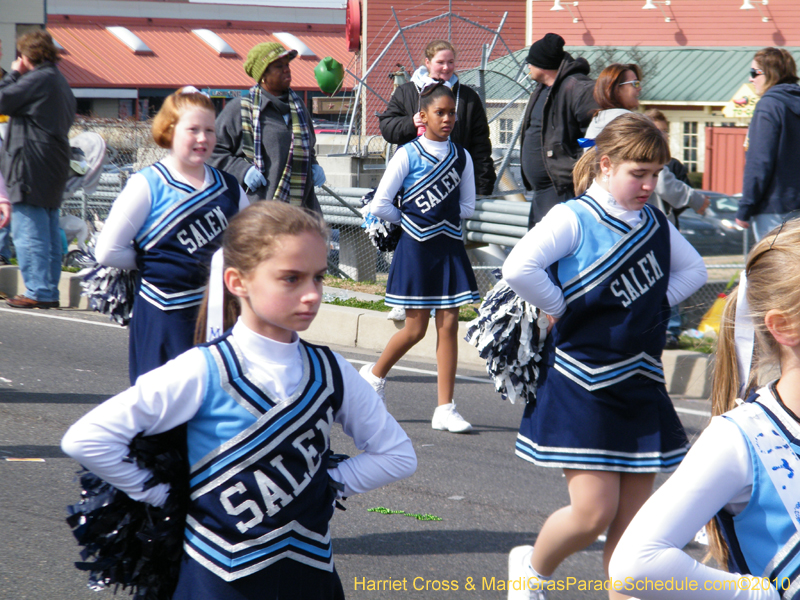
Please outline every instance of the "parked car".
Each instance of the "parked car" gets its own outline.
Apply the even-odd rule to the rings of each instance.
[[[311,119],[315,134],[327,133],[334,134],[346,134],[348,130],[347,126],[337,123],[337,122],[320,119]]]
[[[684,211],[679,218],[681,232],[692,242],[689,236],[696,236],[696,234],[687,234],[687,230],[697,231],[696,219],[700,219],[713,226],[720,232],[719,248],[709,250],[707,255],[744,255],[754,244],[752,228],[746,230],[736,224],[735,219],[739,201],[739,195],[728,195],[713,191],[699,190],[709,197],[710,203],[705,215],[701,216],[691,211]],[[686,230],[683,225],[684,220],[688,220]],[[748,244],[745,248],[745,238]]]

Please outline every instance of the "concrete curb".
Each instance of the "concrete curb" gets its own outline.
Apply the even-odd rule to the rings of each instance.
[[[383,350],[391,337],[404,326],[403,322],[387,320],[387,313],[322,303],[319,313],[309,329],[304,333],[303,338],[315,343],[350,347],[378,353]],[[678,350],[666,350],[662,357],[667,389],[670,394],[690,398],[710,398],[713,357],[702,353]],[[87,299],[81,296],[80,277],[72,273],[62,273],[60,289],[60,303],[63,308],[87,309]],[[464,341],[468,325],[465,321],[459,324],[459,364],[469,368],[485,371],[485,361],[479,356],[476,348]],[[409,351],[407,356],[436,364],[436,331],[432,322],[423,340]],[[10,296],[21,293],[25,288],[17,266],[1,266],[0,271],[0,292]]]
[[[59,288],[59,300],[61,308],[73,308],[88,309],[88,303],[86,298],[81,296],[81,288],[80,284],[81,278],[75,273],[62,272]],[[10,297],[23,293],[26,289],[20,272],[18,267],[13,265],[7,265],[5,266],[0,266],[0,292]]]

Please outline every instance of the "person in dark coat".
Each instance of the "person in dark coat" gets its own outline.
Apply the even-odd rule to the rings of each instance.
[[[297,55],[297,50],[287,50],[277,42],[260,43],[251,49],[244,64],[244,71],[255,80],[256,84],[246,95],[229,101],[216,120],[217,140],[209,164],[234,176],[246,192],[251,203],[260,200],[279,200],[299,205],[317,212],[322,212],[313,188],[326,182],[324,171],[317,163],[314,147],[316,142],[310,113],[301,99],[291,88],[291,74],[290,63]],[[257,119],[258,127],[252,125]]]
[[[530,77],[538,84],[531,96],[525,111],[521,131],[521,152],[522,178],[526,189],[535,191],[529,218],[529,228],[540,221],[553,206],[574,196],[572,173],[574,165],[583,152],[576,140],[583,137],[594,113],[599,107],[593,97],[595,81],[588,77],[590,65],[583,57],[574,58],[564,50],[564,39],[557,34],[549,33],[532,45],[526,60],[529,65]]]
[[[58,222],[59,212],[70,168],[70,150],[68,134],[74,120],[77,104],[69,85],[57,67],[58,53],[50,34],[42,29],[22,35],[17,42],[19,57],[12,63],[11,70],[0,82],[0,113],[10,116],[8,131],[0,153],[0,171],[5,179],[12,207],[12,233],[20,269],[26,289],[26,293],[7,299],[7,305],[17,308],[57,308],[59,304],[58,286],[60,281],[62,248]]]
[[[379,125],[382,136],[390,143],[401,145],[411,142],[419,136],[422,125],[420,115],[420,93],[425,86],[437,79],[444,80],[446,85],[451,88],[457,100],[456,105],[457,122],[450,136],[451,140],[467,149],[473,161],[477,195],[489,195],[493,192],[496,179],[489,128],[485,109],[478,94],[471,88],[460,83],[455,72],[456,48],[447,40],[434,40],[428,44],[425,50],[425,65],[419,67],[412,76],[412,80],[398,87],[394,93],[387,108],[379,117]]]
[[[752,224],[757,242],[787,218],[800,218],[800,171],[796,164],[796,157],[800,148],[800,90],[795,61],[787,50],[770,47],[757,51],[751,65],[750,80],[760,98],[755,108],[748,132],[748,139],[742,196],[736,218],[737,225],[746,228]]]

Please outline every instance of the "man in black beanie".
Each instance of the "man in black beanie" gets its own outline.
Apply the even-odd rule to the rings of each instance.
[[[598,106],[593,97],[594,80],[587,77],[591,67],[584,58],[574,58],[564,50],[564,39],[557,34],[547,33],[543,38],[533,43],[527,57],[530,76],[537,84],[526,108],[521,131],[521,154],[522,176],[526,189],[535,191],[529,218],[529,228],[541,220],[552,207],[574,196],[572,177],[573,166],[583,152],[577,141],[585,132]]]

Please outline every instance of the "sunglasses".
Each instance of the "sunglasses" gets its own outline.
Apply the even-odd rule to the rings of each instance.
[[[622,82],[619,84],[620,86],[624,85],[629,84],[635,89],[640,89],[642,83],[638,80],[632,80],[630,81]]]
[[[759,69],[751,68],[749,71],[750,78],[754,79],[760,75],[763,75],[763,71]]]

